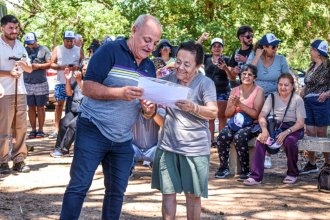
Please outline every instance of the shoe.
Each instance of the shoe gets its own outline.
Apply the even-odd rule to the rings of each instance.
[[[56,139],[58,134],[55,130],[54,132],[49,135],[48,138],[51,139]]]
[[[315,173],[319,172],[319,170],[317,166],[315,165],[317,164],[312,165],[309,161],[304,167],[303,169],[299,171],[300,174],[304,174]]]
[[[1,163],[0,166],[0,174],[10,174],[11,173],[11,169],[9,167],[8,163]]]
[[[264,167],[266,169],[270,169],[272,167],[272,163],[271,158],[270,156],[265,156]]]
[[[221,166],[215,174],[215,178],[219,178],[221,179],[225,178],[225,177],[230,175],[230,170],[227,168],[223,168]]]
[[[286,176],[283,181],[284,184],[294,184],[296,182],[297,178],[298,177],[290,176]]]
[[[36,138],[44,138],[46,136],[44,132],[42,131],[38,131],[36,134]]]
[[[56,158],[60,158],[68,154],[70,153],[68,152],[70,151],[66,152],[60,149],[55,148],[51,153],[50,151],[50,156]]]
[[[258,181],[257,181],[254,179],[250,177],[250,178],[247,179],[243,181],[243,184],[247,186],[249,186],[258,185],[262,183]]]
[[[25,173],[30,172],[30,167],[26,165],[24,161],[22,161],[14,164],[12,169],[14,170],[12,171],[22,172],[20,173]]]
[[[241,173],[238,178],[237,181],[242,182],[247,179],[249,178],[250,174],[250,172],[246,173]]]
[[[33,139],[37,137],[36,136],[37,132],[35,131],[31,131],[28,136],[29,139]]]

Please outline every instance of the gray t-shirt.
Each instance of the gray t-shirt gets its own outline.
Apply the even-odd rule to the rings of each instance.
[[[297,118],[306,118],[306,114],[303,100],[299,95],[295,94],[294,94],[292,98],[291,102],[283,122],[293,122],[297,121]],[[275,103],[274,110],[275,116],[276,114],[275,119],[280,122],[282,121],[285,111],[287,104],[282,101],[279,97],[279,96],[278,92],[274,93]],[[266,100],[263,106],[262,111],[263,112],[267,115],[270,113],[272,106],[271,100],[271,96],[269,95]]]
[[[291,73],[286,58],[282,55],[275,55],[274,61],[273,62],[271,66],[267,67],[264,66],[261,57],[258,61],[257,66],[258,71],[257,74],[257,78],[255,81],[256,84],[264,89],[265,96],[266,96],[273,92],[277,91],[277,80],[281,73]],[[255,56],[255,53],[251,52],[247,61],[247,63],[251,63]]]
[[[194,156],[209,155],[211,142],[208,120],[202,119],[190,113],[182,111],[178,109],[167,107],[165,119],[163,128],[159,138],[158,147],[161,149],[183,155],[188,156]],[[207,102],[216,102],[216,91],[214,83],[211,79],[199,73],[188,87],[191,88],[190,100],[199,105],[206,105]],[[177,83],[180,81],[176,77],[175,72],[174,72],[162,79]]]

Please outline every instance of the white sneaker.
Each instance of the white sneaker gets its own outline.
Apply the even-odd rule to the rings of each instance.
[[[48,138],[51,139],[56,139],[58,134],[55,130],[53,133],[49,134]]]
[[[270,156],[265,156],[264,167],[266,169],[270,169],[272,167],[272,163],[271,158]]]

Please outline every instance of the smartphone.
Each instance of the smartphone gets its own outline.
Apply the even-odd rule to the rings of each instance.
[[[274,140],[273,138],[269,137],[268,136],[266,143],[268,145],[272,145]]]
[[[218,60],[218,64],[222,65],[225,61],[224,60],[224,59],[220,57]]]

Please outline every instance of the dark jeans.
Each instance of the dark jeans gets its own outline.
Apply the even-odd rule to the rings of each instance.
[[[57,138],[55,146],[56,149],[66,152],[68,152],[74,140],[75,133],[76,129],[77,114],[70,112],[69,112],[65,114],[65,115],[60,121],[60,127]]]
[[[295,177],[299,175],[298,166],[297,168],[298,156],[298,148],[297,144],[298,140],[303,138],[304,134],[304,130],[300,128],[300,130],[294,132],[288,135],[284,140],[283,145],[287,158],[287,165],[288,169],[287,171],[287,175]],[[252,168],[250,177],[251,177],[257,181],[262,181],[264,173],[264,163],[266,151],[266,145],[256,140],[256,144],[255,151],[252,164]],[[283,130],[290,127],[284,124],[283,124]]]
[[[70,174],[71,178],[64,195],[60,219],[65,220],[74,220],[79,218],[85,196],[91,185],[95,171],[100,163],[102,163],[104,177],[105,193],[103,201],[102,219],[119,219],[121,211],[124,194],[128,183],[130,169],[134,154],[131,140],[125,142],[119,143],[111,141],[102,135],[96,126],[86,118],[78,117],[73,161],[71,167]]]

